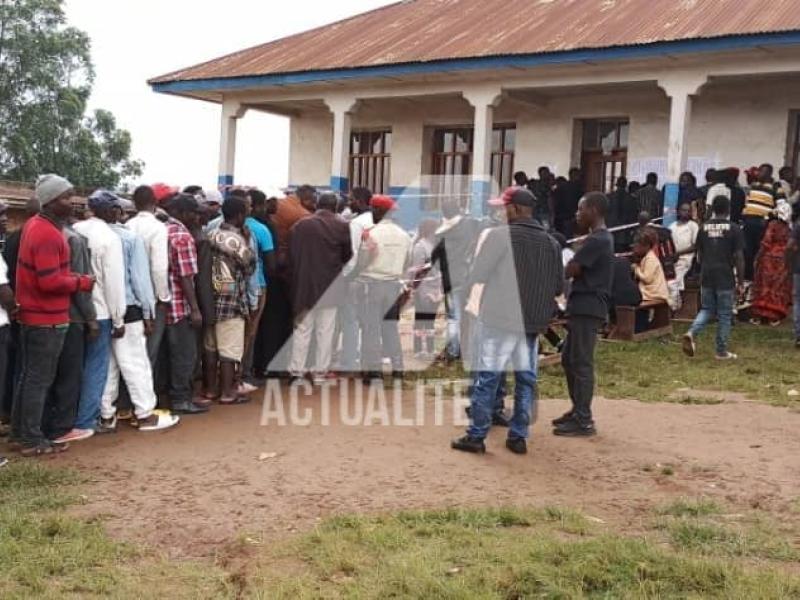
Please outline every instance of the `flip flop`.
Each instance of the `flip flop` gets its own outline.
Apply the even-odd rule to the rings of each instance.
[[[234,405],[245,404],[250,402],[250,398],[245,396],[237,396],[232,398],[221,398],[217,401],[219,405]]]
[[[45,443],[30,447],[23,447],[20,451],[21,456],[26,457],[34,457],[53,454],[56,454],[64,452],[69,448],[69,444],[62,444],[58,445],[54,444]]]

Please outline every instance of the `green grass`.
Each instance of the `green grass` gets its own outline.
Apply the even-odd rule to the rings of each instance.
[[[224,594],[227,589],[224,574],[208,566],[190,562],[168,563],[160,557],[109,539],[100,523],[81,520],[67,515],[64,509],[79,500],[74,490],[78,479],[75,473],[46,468],[35,462],[16,462],[0,470],[0,598],[11,599],[111,596],[127,598],[145,597],[151,588],[171,598],[195,598],[204,590],[214,590]]]
[[[800,389],[800,372],[795,363],[800,354],[794,347],[793,335],[786,329],[737,324],[732,335],[731,349],[739,355],[739,361],[717,362],[713,355],[714,325],[699,340],[697,356],[692,360],[681,352],[679,335],[686,330],[685,326],[676,325],[676,334],[671,341],[653,340],[636,343],[600,342],[597,348],[597,386],[599,395],[609,398],[628,398],[646,401],[666,401],[687,404],[719,404],[721,399],[701,397],[695,390],[721,391],[745,394],[750,399],[777,405],[800,407],[800,398],[786,395],[790,389]],[[540,379],[540,393],[543,398],[565,398],[567,393],[562,371],[559,366],[543,367]],[[689,388],[694,393],[678,392]]]
[[[717,505],[707,500],[682,500],[658,509],[658,524],[643,537],[613,535],[602,526],[574,511],[559,507],[532,509],[497,508],[478,510],[447,509],[427,512],[410,511],[380,516],[341,516],[328,519],[311,532],[266,544],[242,538],[220,555],[217,562],[170,561],[149,550],[110,540],[100,524],[70,517],[64,509],[79,499],[76,475],[30,463],[16,463],[0,471],[0,598],[251,598],[255,599],[380,598],[462,599],[575,598],[800,598],[800,579],[780,568],[798,557],[783,532],[762,518],[728,527],[709,520],[721,516]]]
[[[595,531],[584,521],[579,534],[572,527],[580,516],[555,509],[519,510],[438,511],[377,517],[350,517],[331,520],[307,535],[263,557],[252,567],[247,590],[255,598],[435,598],[439,599],[578,598],[782,598],[800,595],[800,580],[775,568],[751,568],[733,559],[708,556],[694,549],[670,549],[655,539],[624,537]]]

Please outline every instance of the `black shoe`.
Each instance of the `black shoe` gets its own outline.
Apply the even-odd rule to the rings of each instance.
[[[453,449],[471,453],[482,454],[486,451],[485,445],[483,440],[468,436],[464,436],[451,442],[451,448]]]
[[[520,455],[527,454],[527,444],[525,438],[509,437],[506,441],[506,447],[513,453]]]
[[[495,412],[492,416],[492,425],[502,427],[508,428],[510,425],[510,419],[503,410],[500,410]]]
[[[363,377],[363,384],[368,386],[375,382],[383,382],[383,377],[381,373],[377,372],[366,372]]]
[[[552,426],[557,427],[563,425],[574,420],[573,412],[569,411],[560,417],[552,420]]]
[[[593,423],[586,424],[582,424],[574,420],[572,420],[554,428],[553,434],[557,436],[570,437],[590,437],[595,436],[597,432]]]
[[[208,412],[210,408],[196,405],[193,401],[189,401],[187,402],[177,403],[173,404],[172,409],[173,413],[185,415],[200,414]]]

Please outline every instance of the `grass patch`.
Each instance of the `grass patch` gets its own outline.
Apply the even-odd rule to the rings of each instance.
[[[46,468],[35,462],[16,462],[0,470],[0,598],[7,599],[106,596],[129,598],[163,596],[174,598],[200,598],[205,590],[218,593],[218,597],[224,597],[227,591],[224,575],[212,567],[189,562],[169,563],[157,556],[147,554],[129,545],[116,542],[107,537],[100,523],[81,520],[67,515],[63,509],[79,500],[74,487],[80,480],[74,472]]]
[[[667,597],[744,598],[782,598],[800,595],[800,580],[776,569],[750,568],[736,562],[703,555],[692,550],[674,550],[648,540],[591,532],[588,527],[578,539],[563,536],[578,514],[554,508],[540,510],[438,511],[375,517],[351,517],[329,520],[314,531],[277,549],[252,566],[246,590],[254,598],[430,598],[453,599],[490,598],[644,598]]]
[[[718,504],[712,500],[708,499],[698,499],[694,500],[686,499],[679,499],[679,500],[658,508],[657,513],[662,516],[685,517],[697,517],[721,514],[721,510]]]
[[[725,525],[713,522],[701,522],[685,519],[681,519],[670,523],[667,527],[671,543],[676,549],[694,551],[709,555],[729,557],[743,557],[788,562],[800,561],[800,553],[785,539],[772,528],[761,525],[747,525],[743,524]]]
[[[800,406],[800,397],[788,396],[788,390],[800,388],[800,372],[791,360],[764,361],[763,356],[794,356],[796,352],[792,333],[784,328],[755,327],[747,324],[737,324],[731,337],[731,347],[740,357],[738,361],[719,362],[714,359],[713,347],[714,329],[709,330],[699,339],[697,356],[691,360],[681,352],[678,336],[685,330],[676,328],[676,336],[669,344],[659,339],[635,343],[599,343],[597,349],[597,385],[599,394],[609,398],[628,398],[646,401],[676,401],[686,404],[717,404],[722,400],[690,394],[675,397],[675,391],[682,388],[739,393],[751,399],[782,406]],[[564,398],[568,396],[562,370],[559,366],[543,367],[540,382],[540,393],[543,398]],[[759,368],[745,368],[755,363]]]

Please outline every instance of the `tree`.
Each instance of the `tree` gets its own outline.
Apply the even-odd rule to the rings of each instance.
[[[65,176],[79,188],[117,187],[123,178],[141,176],[143,162],[130,159],[131,137],[128,131],[117,129],[115,117],[103,109],[86,116],[94,75],[90,54],[90,41],[85,33],[67,25],[62,0],[0,0],[0,178],[28,181],[45,172],[53,172]]]

